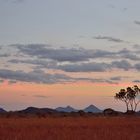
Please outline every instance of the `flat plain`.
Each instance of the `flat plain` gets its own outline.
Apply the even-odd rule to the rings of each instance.
[[[95,117],[91,116],[93,117],[53,117],[39,118],[35,117],[27,118],[0,118],[0,140],[139,140],[140,138],[140,117],[131,117],[127,116],[123,117]]]

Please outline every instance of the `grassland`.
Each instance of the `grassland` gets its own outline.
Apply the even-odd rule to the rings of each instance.
[[[35,118],[0,118],[0,140],[139,140],[140,138],[140,117],[105,117],[101,116],[103,117],[57,117]]]

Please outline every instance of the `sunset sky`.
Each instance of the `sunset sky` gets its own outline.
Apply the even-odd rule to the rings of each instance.
[[[140,85],[140,4],[140,0],[0,0],[0,107],[4,108],[7,110],[16,110],[25,108],[29,106],[44,107],[50,107],[54,108],[60,106],[65,106],[70,105],[75,108],[82,109],[91,104],[95,105],[101,109],[104,109],[110,107],[119,110],[125,110],[125,106],[122,102],[115,101],[113,96],[122,88],[126,88],[127,86]]]

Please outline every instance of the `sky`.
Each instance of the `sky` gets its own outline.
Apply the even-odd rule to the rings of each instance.
[[[0,107],[10,110],[17,110],[25,108],[29,106],[44,107],[50,107],[54,108],[60,106],[65,106],[70,105],[76,108],[81,109],[91,104],[93,104],[102,109],[110,107],[117,110],[125,111],[125,105],[122,103],[115,100],[114,95],[122,88],[140,84],[140,42],[139,38],[140,34],[140,7],[140,0],[65,0],[0,0]]]

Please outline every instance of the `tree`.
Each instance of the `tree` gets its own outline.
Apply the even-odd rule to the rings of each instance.
[[[120,100],[124,102],[125,102],[127,110],[127,113],[130,109],[132,112],[135,112],[139,103],[140,103],[140,97],[139,99],[140,93],[140,88],[136,85],[132,86],[134,87],[127,87],[126,89],[122,89],[117,93],[115,95],[115,99]]]

